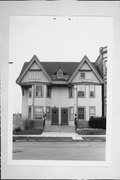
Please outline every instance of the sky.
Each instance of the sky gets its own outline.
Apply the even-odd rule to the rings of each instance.
[[[112,47],[113,29],[112,18],[108,17],[76,17],[48,16],[11,16],[10,19],[9,44],[9,61],[12,61],[14,63],[9,65],[9,95],[12,96],[12,101],[13,113],[21,113],[22,99],[22,95],[20,86],[16,84],[16,80],[19,75],[23,65],[25,61],[30,61],[35,53],[40,61],[74,61],[79,62],[86,54],[90,61],[94,62],[97,58],[99,54],[99,48],[105,46]]]

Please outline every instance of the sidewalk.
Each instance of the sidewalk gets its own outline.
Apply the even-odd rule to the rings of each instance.
[[[82,141],[84,137],[102,137],[102,138],[107,136],[105,135],[78,135],[78,134],[74,132],[70,133],[72,132],[43,132],[42,134],[38,135],[13,135],[13,137],[24,137],[29,138],[30,137],[35,138],[33,137],[38,138],[46,138],[44,139],[49,138],[72,138],[72,140],[81,140]]]

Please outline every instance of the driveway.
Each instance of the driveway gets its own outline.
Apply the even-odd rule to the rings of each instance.
[[[33,142],[23,142],[15,141],[17,142],[13,142],[13,159],[24,160],[81,160],[86,161],[84,160],[93,161],[104,161],[105,159],[105,142]]]

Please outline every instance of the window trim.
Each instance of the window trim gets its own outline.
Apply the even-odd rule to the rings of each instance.
[[[86,75],[85,72],[80,72],[80,79],[86,79]],[[82,74],[84,74],[84,77],[82,77]]]
[[[63,75],[63,71],[61,67],[60,67],[57,72],[57,77],[58,79],[62,79],[64,74]],[[60,75],[58,74],[61,73]],[[61,72],[60,73],[60,71],[61,71]]]
[[[91,86],[94,86],[94,91],[90,91],[90,87],[91,85],[89,85],[89,98],[95,98],[95,94],[96,90],[95,89],[95,85],[93,85]],[[90,92],[94,92],[94,96],[92,96],[94,97],[90,96]]]
[[[77,109],[77,119],[80,121],[85,121],[86,119],[86,106],[78,106]],[[84,108],[84,119],[78,119],[78,108]]]
[[[95,112],[94,115],[95,113],[94,118],[96,115],[96,106],[90,106],[89,107],[89,119],[91,117],[90,114],[90,108],[93,108],[94,107]]]
[[[36,85],[35,88],[35,98],[43,98],[44,96],[44,86],[42,85]],[[41,86],[42,88],[42,96],[36,96],[36,87],[38,87]]]
[[[44,111],[43,111],[44,109],[43,110],[43,106],[34,106],[34,119],[37,120],[41,118],[36,118],[35,108],[42,108],[42,116]]]
[[[28,75],[28,79],[31,81],[35,81],[33,80],[37,81],[35,80],[40,80],[40,72],[42,71],[38,70],[29,70]],[[31,79],[30,75],[31,77],[30,73],[39,73],[39,78],[35,78],[35,77],[34,75]]]
[[[77,90],[77,98],[86,98],[86,85],[84,85],[85,89],[84,94],[84,96],[78,96],[78,92],[84,92],[82,91]]]

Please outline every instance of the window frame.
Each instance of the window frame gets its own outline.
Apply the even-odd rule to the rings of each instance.
[[[96,115],[96,106],[89,106],[89,119],[91,117],[90,114],[91,114],[90,109],[93,108],[94,108],[94,118]]]
[[[36,120],[44,118],[43,117],[43,106],[34,106],[34,119]],[[42,108],[42,114],[41,118],[36,118],[36,114],[35,109],[38,108]]]
[[[90,91],[90,87],[91,85],[89,85],[89,98],[95,98],[95,85],[93,85],[91,86],[94,86],[94,91]],[[91,96],[90,93],[93,92],[94,94],[94,96]]]
[[[63,77],[63,71],[60,67],[57,72],[57,77],[58,79],[62,79]],[[59,74],[60,73],[62,74]]]
[[[35,88],[35,97],[38,98],[43,98],[44,96],[44,86],[42,85],[36,85]],[[37,96],[36,93],[37,87],[43,87],[41,88],[42,90],[41,89],[42,93],[41,96]]]
[[[80,121],[85,121],[86,119],[86,106],[78,106],[77,109],[77,119]],[[78,111],[79,113],[78,108],[83,108],[84,110],[84,119],[79,119],[78,116]]]
[[[85,90],[83,91],[77,90],[77,97],[80,98],[85,98],[86,96],[86,86],[84,84]],[[78,93],[80,92],[84,92],[84,96],[79,96]]]
[[[38,70],[29,70],[28,75],[28,79],[32,81],[33,80],[40,80],[40,73],[42,71]],[[39,73],[38,77],[37,78],[36,73]],[[32,74],[33,72],[33,76]]]
[[[80,78],[82,79],[86,79],[86,75],[85,72],[80,72]],[[81,75],[84,74],[84,77]]]

